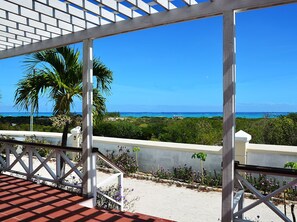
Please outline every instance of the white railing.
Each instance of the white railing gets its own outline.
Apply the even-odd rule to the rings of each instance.
[[[68,157],[69,153],[75,153],[79,155],[81,153],[81,149],[69,147],[64,147],[45,144],[30,143],[12,140],[6,140],[0,139],[0,170],[24,176],[28,180],[34,180],[38,182],[42,181],[47,182],[51,185],[55,184],[56,186],[61,187],[61,185],[78,189],[82,192],[82,180],[83,176],[81,171],[82,167],[82,159],[77,162],[72,162]],[[65,172],[62,172],[62,163],[65,162]],[[47,155],[42,155],[41,153],[45,154]]]
[[[270,201],[271,199],[290,187],[297,186],[297,170],[291,169],[278,168],[270,167],[264,167],[251,165],[247,165],[235,163],[235,177],[238,183],[239,187],[239,191],[235,194],[234,199],[233,212],[234,221],[245,221],[243,214],[248,211],[262,203],[266,204],[274,213],[278,215],[280,219],[286,222],[291,222],[291,220],[283,213]],[[291,181],[281,186],[277,189],[271,192],[270,194],[264,195],[253,186],[242,174],[247,172],[250,173],[260,173],[270,175],[274,175],[288,177],[293,178]],[[258,200],[244,207],[243,205],[244,197],[244,191],[245,187],[247,189],[256,196]]]
[[[7,172],[23,176],[28,180],[39,182],[45,182],[49,185],[54,185],[61,188],[65,187],[77,189],[82,194],[83,166],[83,162],[81,158],[75,158],[79,161],[73,161],[67,155],[81,157],[82,148],[66,147],[44,144],[31,143],[13,140],[0,139],[0,172]],[[118,205],[120,210],[122,211],[124,206],[123,201],[123,175],[124,171],[113,163],[100,152],[99,152],[97,148],[93,148],[92,155],[98,159],[102,160],[107,166],[112,168],[115,174],[103,180],[98,183],[96,182],[97,195],[101,195]],[[115,199],[113,196],[109,196],[102,192],[101,188],[107,185],[114,179],[117,179],[119,190],[119,199]],[[63,161],[65,165],[64,170],[62,170]],[[41,153],[46,154],[47,155],[42,155]]]
[[[124,195],[123,180],[124,170],[117,166],[113,163],[100,152],[99,152],[97,148],[93,148],[93,155],[96,155],[96,163],[98,159],[99,160],[103,161],[104,163],[108,165],[108,167],[111,167],[114,173],[110,176],[96,184],[97,194],[101,195],[110,201],[118,205],[120,211],[123,211],[124,205]],[[103,191],[104,187],[105,187],[115,180],[117,180],[118,194],[116,199],[114,196],[109,196]]]

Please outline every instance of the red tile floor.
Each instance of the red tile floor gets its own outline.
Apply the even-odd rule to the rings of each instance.
[[[69,192],[64,191],[47,186],[33,183],[33,182],[2,174],[0,174],[0,222],[25,221],[34,221],[38,222],[49,221],[63,221],[67,222],[82,221],[99,221],[122,222],[154,222],[169,221],[164,219],[156,218],[151,216],[135,213],[113,211],[109,211],[97,208],[89,208],[79,205],[80,202],[84,201],[84,198]]]

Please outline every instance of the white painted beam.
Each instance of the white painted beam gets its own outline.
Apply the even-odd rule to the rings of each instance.
[[[79,13],[87,13],[86,11],[90,11],[91,12],[109,21],[114,22],[125,20],[114,13],[107,10],[93,3],[83,0],[66,0],[66,1],[84,9],[84,11],[73,6],[69,5],[69,8],[70,6],[72,10],[76,10],[77,12],[78,17],[79,15]],[[114,1],[115,0],[109,0],[110,3]],[[81,15],[80,17],[82,17]]]
[[[160,6],[167,10],[175,9],[177,7],[175,6],[168,0],[153,0],[153,2],[154,2]]]
[[[235,94],[236,74],[235,51],[235,11],[228,11],[223,13],[223,142],[222,159],[223,163],[222,194],[222,222],[233,222],[233,200],[234,178],[234,161],[235,139]]]
[[[224,11],[228,11],[232,10],[239,11],[287,4],[292,3],[297,3],[297,0],[244,0],[239,1],[221,0],[215,0],[217,1],[203,3],[182,8],[179,8],[160,13],[156,13],[149,16],[144,16],[125,21],[113,23],[73,33],[33,44],[10,49],[0,53],[0,59],[26,54],[47,49],[80,42],[87,38],[93,39],[105,37],[128,32],[164,25],[197,19],[215,16],[222,15]]]
[[[188,6],[198,4],[195,0],[184,0],[182,1],[188,5]]]
[[[130,18],[137,17],[141,16],[142,15],[136,12],[133,12],[133,10],[127,7],[116,1],[104,0],[95,0],[98,2],[103,6],[105,6],[113,10]]]
[[[92,157],[93,139],[93,126],[92,119],[93,97],[93,41],[89,39],[83,41],[83,77],[82,75],[83,83],[83,103],[82,112],[83,116],[82,125],[82,150],[83,172],[83,178],[82,182],[83,190],[83,194],[88,197],[92,197],[94,194],[94,189],[93,178],[95,173],[93,171]]]
[[[128,2],[136,8],[150,15],[151,14],[157,13],[158,11],[153,8],[148,4],[144,2],[141,0],[126,0],[126,2]]]

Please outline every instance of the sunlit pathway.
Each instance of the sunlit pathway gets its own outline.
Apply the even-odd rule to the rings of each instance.
[[[134,211],[150,215],[174,220],[184,222],[208,222],[220,221],[221,209],[221,192],[200,192],[182,187],[171,186],[150,181],[125,178],[125,186],[135,190],[128,195],[128,199],[139,197],[139,201],[135,201]],[[246,213],[245,217],[253,221],[268,222],[278,222],[282,220],[275,215],[266,205],[262,204]],[[292,219],[289,207],[286,208],[290,219]],[[245,203],[248,204],[255,200],[245,199]],[[283,205],[279,205],[278,208],[283,212]]]

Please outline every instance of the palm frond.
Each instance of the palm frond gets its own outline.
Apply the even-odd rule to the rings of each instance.
[[[107,68],[99,59],[94,58],[93,63],[93,75],[96,79],[96,88],[97,88],[101,91],[106,93],[110,93],[111,88],[111,84],[113,80],[112,73],[112,71]]]
[[[28,110],[30,106],[34,107],[34,111],[38,111],[38,101],[40,96],[46,94],[54,101],[53,114],[69,114],[74,97],[82,97],[82,64],[79,60],[79,51],[68,46],[55,49],[47,50],[31,54],[25,59],[24,64],[27,74],[24,79],[20,80],[17,85],[17,89],[15,93],[15,106],[19,108]],[[102,93],[109,93],[111,88],[112,79],[112,72],[98,59],[94,59],[93,64],[93,74],[96,79],[96,85],[94,89],[94,111],[101,114],[105,112],[105,99],[102,95]]]

